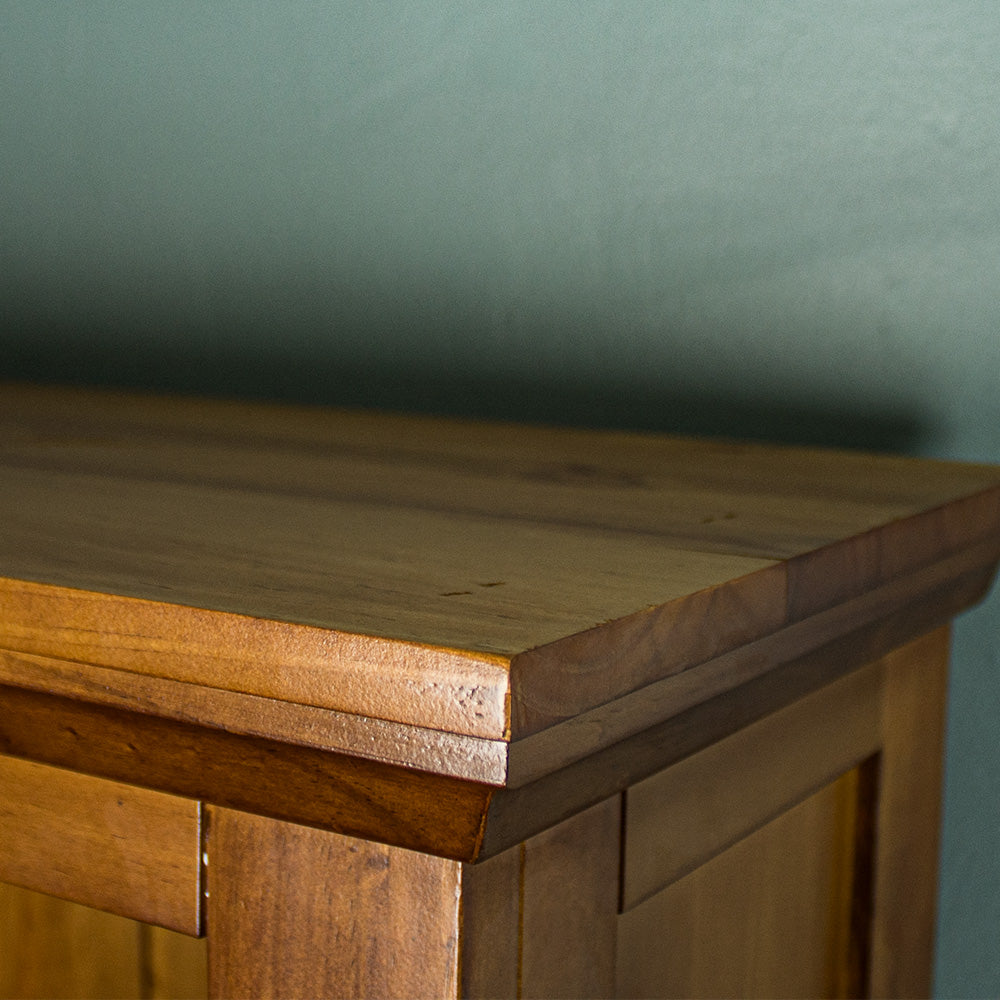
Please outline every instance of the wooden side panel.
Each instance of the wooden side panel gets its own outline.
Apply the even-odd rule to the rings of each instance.
[[[628,909],[694,869],[873,754],[879,749],[879,673],[875,666],[855,672],[732,735],[628,790],[626,802],[623,907]]]
[[[0,997],[27,1000],[55,1000],[79,998],[129,999],[142,996],[139,925],[127,919],[59,899],[7,885],[0,885]]]
[[[941,629],[905,645],[879,661],[650,780],[630,793],[626,828],[624,906],[619,933],[618,983],[622,996],[737,995],[928,996],[931,984],[939,834],[943,723],[947,678],[948,630]],[[864,752],[872,753],[857,769],[761,828],[758,820],[769,817],[808,778]]]
[[[871,987],[873,996],[911,997],[931,995],[939,843],[944,724],[949,648],[949,629],[940,629],[902,648],[884,659],[883,739],[876,844]]]
[[[0,757],[0,880],[197,936],[200,930],[200,807],[198,802],[9,757]]]
[[[846,965],[852,918],[850,905],[854,866],[850,825],[855,821],[856,777],[850,774],[812,796],[664,890],[621,916],[618,931],[617,995],[621,997],[814,997],[842,995],[850,989],[852,976]]]
[[[14,1000],[55,1000],[59,998],[109,1000],[117,998],[151,1000],[202,1000],[207,996],[206,941],[10,885],[0,884],[0,996]]]
[[[457,862],[226,809],[210,807],[207,847],[209,990],[212,997],[455,997],[458,990],[458,934],[461,867]]]

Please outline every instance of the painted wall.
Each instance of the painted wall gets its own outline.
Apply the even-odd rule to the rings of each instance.
[[[0,376],[60,379],[838,443],[1000,463],[1000,6],[992,2],[741,0],[409,2],[29,2],[0,2]],[[959,625],[950,728],[938,976],[942,997],[1000,993],[1000,602],[996,595]]]

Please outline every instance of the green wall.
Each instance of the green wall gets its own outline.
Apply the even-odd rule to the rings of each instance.
[[[1000,76],[1000,4],[988,2],[757,0],[386,2],[49,2],[0,2],[0,376],[77,381],[831,443],[1000,462]],[[938,969],[940,996],[1000,994],[1000,600],[996,595],[959,625],[951,707]]]

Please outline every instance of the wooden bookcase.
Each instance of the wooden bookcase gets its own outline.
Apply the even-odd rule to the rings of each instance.
[[[930,987],[949,621],[987,591],[1000,558],[1000,469],[979,466],[751,444],[8,385],[0,388],[0,875],[0,989],[2,996],[428,997],[927,995]]]

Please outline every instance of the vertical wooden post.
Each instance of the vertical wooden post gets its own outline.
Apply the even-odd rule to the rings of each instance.
[[[452,861],[222,808],[209,809],[206,927],[209,951],[209,994],[213,997],[455,997],[458,989],[458,934],[461,864]]]
[[[621,797],[613,796],[479,865],[465,867],[464,878],[462,993],[470,1000],[489,997],[609,997],[614,995],[620,872]]]
[[[944,627],[893,652],[881,661],[884,672],[881,762],[875,848],[875,888],[872,918],[871,991],[872,996],[915,997],[931,995],[940,826],[942,763],[950,630]]]
[[[618,908],[620,896],[621,797],[616,795],[525,842],[522,894],[522,920],[521,997],[598,997],[614,995]]]

